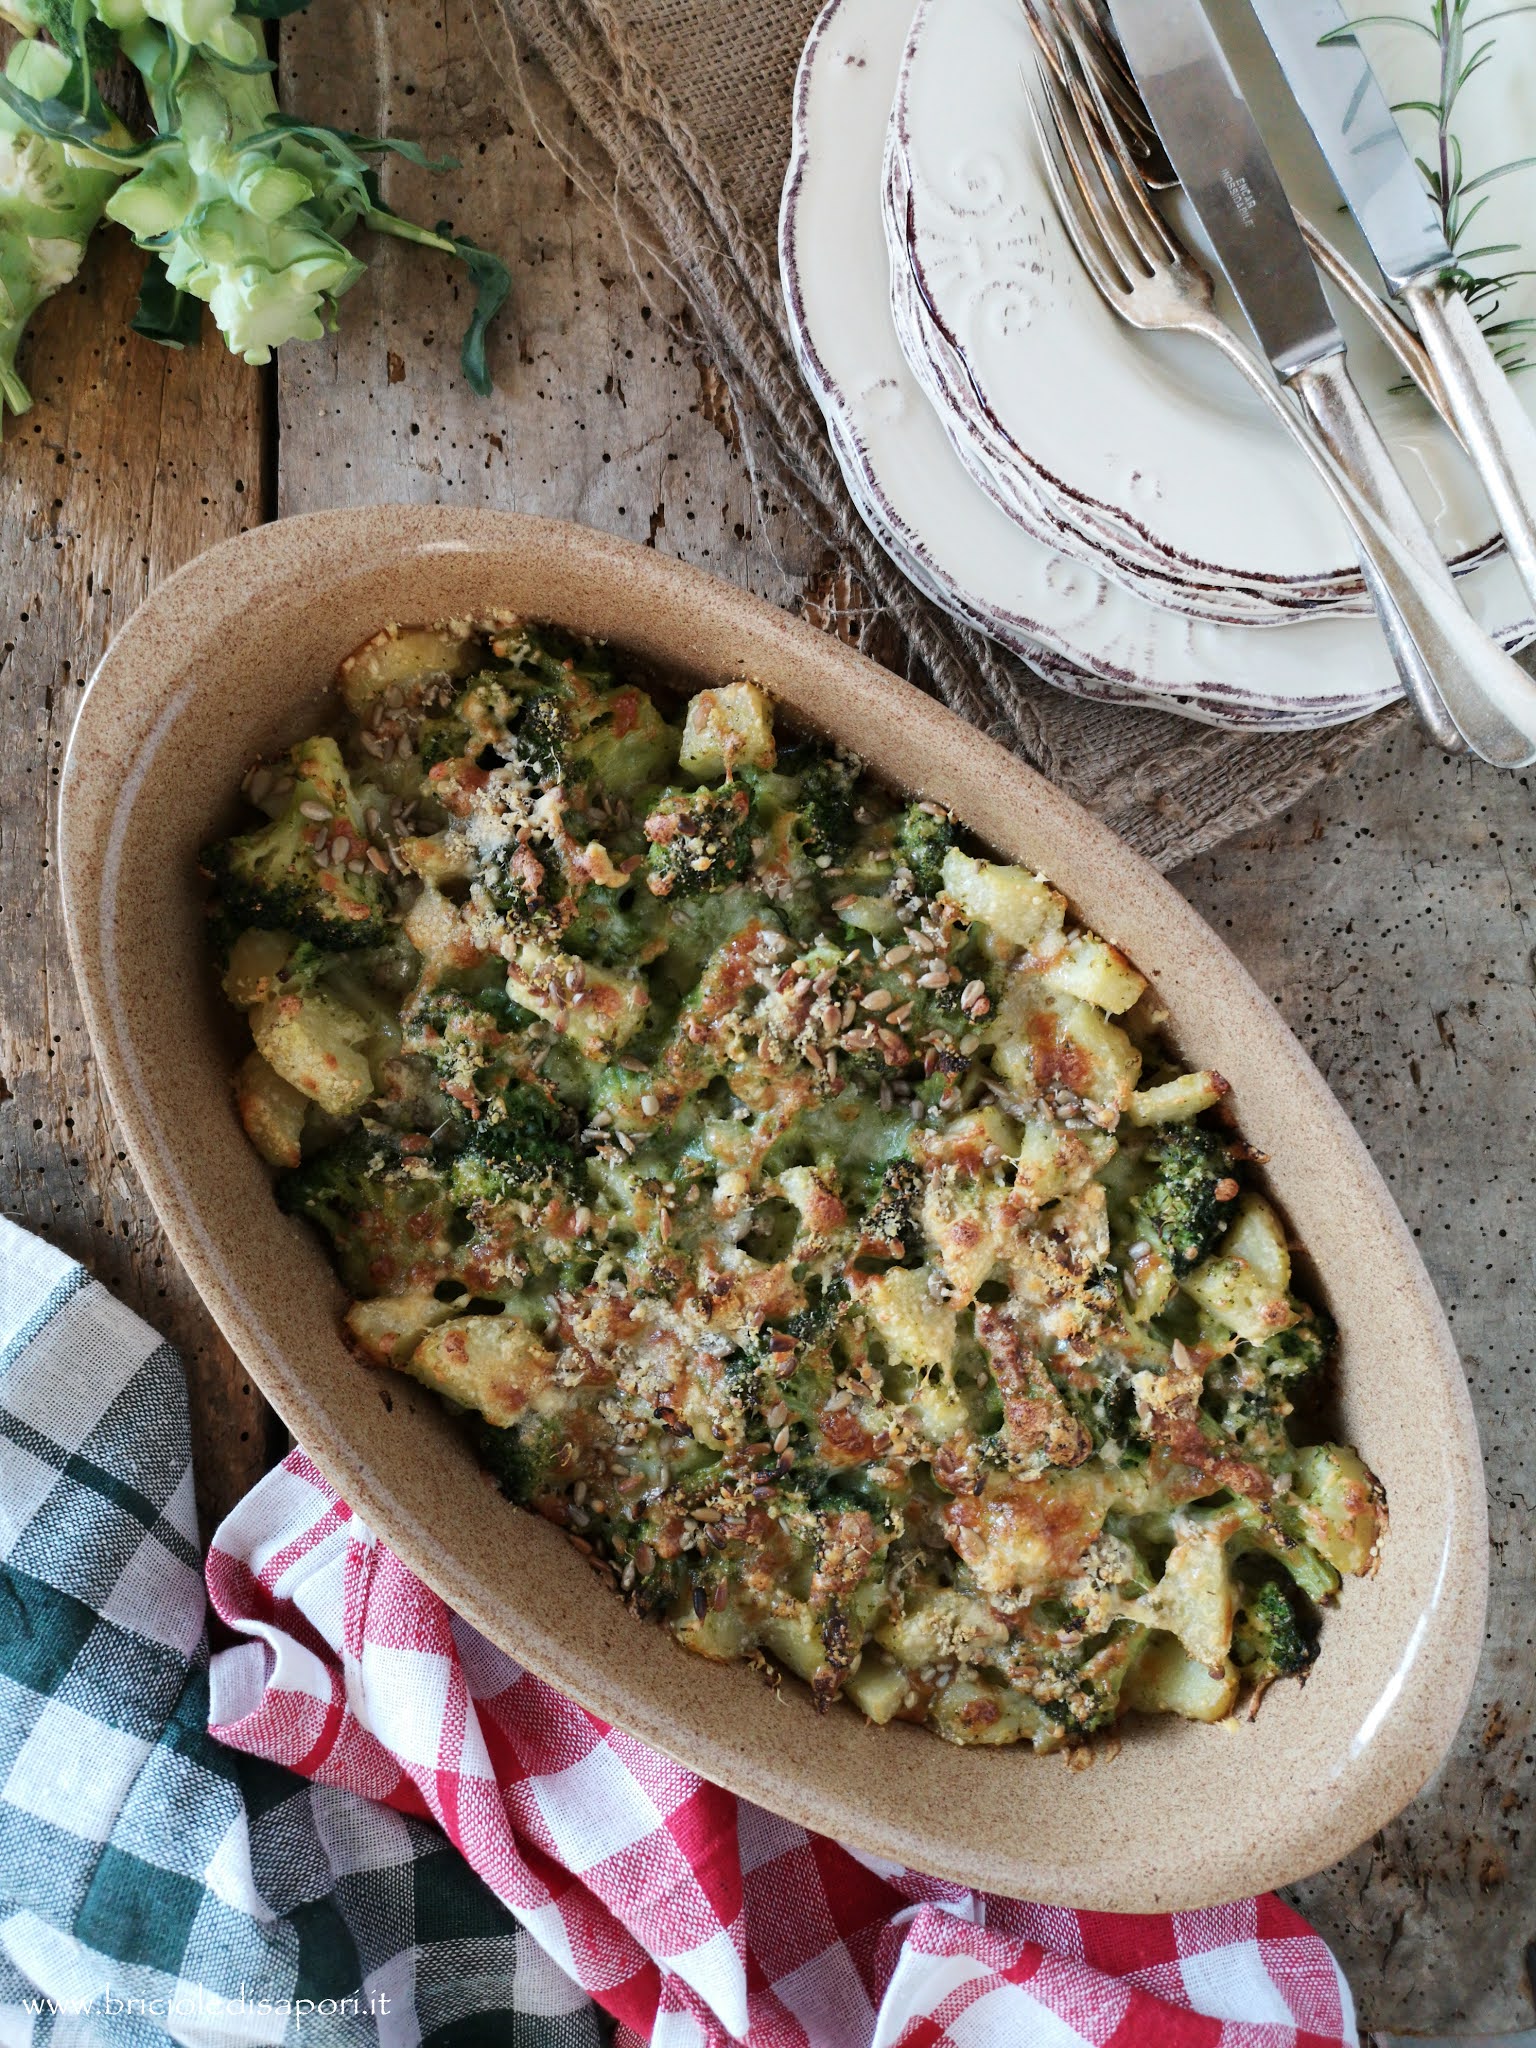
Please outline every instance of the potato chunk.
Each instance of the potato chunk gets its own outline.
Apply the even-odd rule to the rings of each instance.
[[[1221,1720],[1231,1713],[1240,1686],[1236,1667],[1228,1660],[1218,1677],[1190,1657],[1174,1636],[1153,1636],[1127,1678],[1122,1696],[1130,1707],[1148,1713],[1171,1712],[1193,1720],[1208,1722]]]
[[[278,977],[293,953],[294,941],[287,933],[252,929],[241,933],[230,949],[228,965],[221,986],[229,1000],[243,1010],[266,1001],[279,993],[281,985]]]
[[[1200,1263],[1184,1282],[1186,1292],[1210,1314],[1245,1339],[1259,1344],[1293,1325],[1299,1318],[1289,1298],[1291,1263],[1283,1228],[1272,1206],[1252,1192],[1239,1200],[1234,1220],[1216,1255]]]
[[[1047,988],[1038,974],[1018,973],[1011,978],[998,1012],[993,1064],[1008,1086],[1025,1100],[1060,1099],[1063,1091],[1098,1112],[1098,1120],[1110,1128],[1129,1104],[1140,1072],[1141,1058],[1126,1033],[1089,1002]]]
[[[727,777],[743,766],[772,770],[777,758],[773,731],[771,702],[759,686],[748,681],[698,693],[688,704],[679,758],[682,769],[700,779],[712,781]]]
[[[944,856],[942,875],[944,892],[969,920],[983,922],[1000,937],[1024,948],[1032,948],[1048,935],[1060,931],[1065,913],[1065,899],[1042,879],[1018,867],[977,860],[952,847]]]
[[[1183,1074],[1151,1088],[1135,1091],[1126,1110],[1129,1123],[1141,1127],[1188,1121],[1216,1105],[1229,1091],[1229,1085],[1215,1069]]]
[[[353,1302],[343,1321],[355,1348],[373,1364],[398,1366],[405,1362],[428,1330],[456,1315],[453,1305],[442,1304],[430,1290]]]
[[[1381,1496],[1369,1472],[1354,1449],[1328,1444],[1304,1448],[1298,1455],[1295,1479],[1297,1507],[1308,1541],[1340,1572],[1362,1576],[1373,1568],[1375,1549],[1382,1527]]]
[[[650,1001],[647,989],[639,978],[618,973],[530,941],[521,947],[517,960],[508,970],[507,987],[514,999],[568,1036],[586,1059],[603,1060],[622,1047],[639,1029]]]
[[[350,710],[360,714],[392,687],[401,691],[408,703],[418,697],[425,686],[443,678],[460,679],[473,672],[478,657],[477,640],[462,621],[448,624],[386,627],[359,646],[337,666],[337,684]]]
[[[509,1427],[531,1403],[538,1405],[541,1396],[553,1392],[554,1354],[547,1350],[529,1324],[511,1313],[451,1317],[426,1333],[404,1364],[405,1371],[466,1407],[476,1409],[496,1427]]]
[[[924,1270],[893,1268],[877,1277],[854,1276],[863,1280],[857,1295],[893,1362],[920,1368],[935,1364],[947,1367],[953,1362],[957,1331],[957,1312],[931,1298]]]
[[[300,1138],[309,1105],[307,1097],[280,1076],[260,1053],[253,1050],[238,1069],[235,1080],[236,1105],[245,1131],[262,1158],[279,1167],[293,1168],[301,1162]]]
[[[369,1024],[354,1011],[321,990],[302,994],[286,994],[257,1005],[248,1015],[258,1051],[285,1081],[331,1114],[345,1115],[360,1107],[374,1089],[369,1062],[358,1048],[369,1035]]]

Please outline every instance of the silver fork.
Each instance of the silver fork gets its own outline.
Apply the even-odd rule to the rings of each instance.
[[[1406,491],[1385,455],[1363,449],[1355,420],[1330,420],[1331,439],[1351,451],[1355,473],[1370,478],[1373,502],[1282,394],[1267,364],[1216,314],[1211,278],[1174,235],[1152,204],[1126,132],[1081,48],[1081,37],[1055,0],[1037,0],[1031,25],[1056,46],[1056,61],[1039,64],[1039,86],[1050,120],[1026,93],[1055,205],[1086,270],[1108,304],[1133,327],[1200,334],[1224,353],[1308,457],[1355,535],[1364,573],[1404,688],[1424,727],[1441,746],[1459,750],[1463,740],[1480,756],[1504,767],[1524,766],[1536,759],[1536,683],[1490,640],[1467,612],[1437,554],[1432,565],[1406,548],[1378,507],[1401,503]],[[1409,500],[1402,521],[1405,531],[1421,523]],[[1053,19],[1042,21],[1038,10],[1048,5]]]
[[[1462,437],[1438,371],[1420,339],[1332,242],[1298,209],[1295,217],[1315,263],[1344,294],[1458,440]],[[1124,141],[1144,185],[1153,192],[1176,189],[1179,181],[1151,124],[1110,27],[1092,0],[1083,0],[1078,9],[1084,32],[1076,44],[1081,58],[1093,66],[1099,89],[1114,111]],[[1035,0],[1020,0],[1042,54],[1062,88],[1069,88],[1056,38],[1041,33]],[[1046,0],[1059,37],[1071,33],[1059,0]]]

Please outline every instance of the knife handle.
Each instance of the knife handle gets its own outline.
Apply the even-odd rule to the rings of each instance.
[[[1298,371],[1290,381],[1336,461],[1427,573],[1450,581],[1437,548],[1349,376],[1342,351]],[[1380,618],[1399,676],[1420,723],[1435,743],[1452,752],[1464,751],[1464,742],[1394,599],[1388,582],[1365,540],[1357,533],[1362,574]]]
[[[1411,282],[1399,293],[1436,368],[1454,425],[1475,466],[1497,516],[1511,558],[1532,601],[1536,606],[1536,428],[1462,295],[1426,278]]]
[[[1318,426],[1316,461],[1417,656],[1417,665],[1401,671],[1407,689],[1430,682],[1471,750],[1494,765],[1522,768],[1536,761],[1536,680],[1484,632],[1467,609],[1350,378],[1341,350],[1296,372],[1291,381]],[[1396,640],[1388,615],[1382,615],[1390,639]]]

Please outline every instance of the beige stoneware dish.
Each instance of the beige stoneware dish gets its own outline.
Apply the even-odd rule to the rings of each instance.
[[[419,1574],[503,1648],[593,1709],[742,1795],[865,1851],[996,1890],[1079,1907],[1133,1911],[1199,1906],[1299,1878],[1356,1847],[1414,1796],[1441,1761],[1463,1714],[1481,1643],[1488,1557],[1479,1446],[1463,1376],[1425,1272],[1381,1179],[1329,1091],[1259,989],[1172,887],[1064,796],[933,702],[827,637],[705,574],[594,531],[503,515],[389,506],[282,521],[215,548],[160,588],[119,635],[95,675],[70,747],[62,791],[61,868],[69,935],[95,1047],[133,1158],[173,1244],[243,1362],[335,1485]],[[1268,1176],[1343,1332],[1339,1427],[1386,1484],[1392,1525],[1375,1579],[1346,1583],[1309,1683],[1274,1687],[1256,1720],[1208,1728],[1163,1718],[1124,1724],[1121,1750],[1079,1769],[1014,1750],[957,1749],[903,1723],[877,1730],[842,1708],[818,1720],[802,1687],[776,1695],[746,1668],[705,1665],[631,1617],[552,1527],[499,1499],[430,1395],[358,1365],[336,1335],[341,1294],[317,1240],[277,1210],[229,1098],[233,1019],[222,1014],[202,949],[196,851],[231,814],[231,794],[256,753],[306,731],[336,660],[382,622],[461,614],[504,605],[613,639],[664,671],[701,682],[749,675],[892,782],[950,805],[998,853],[1046,871],[1089,923],[1125,948],[1164,996],[1183,1056],[1228,1075],[1244,1135],[1271,1157]]]

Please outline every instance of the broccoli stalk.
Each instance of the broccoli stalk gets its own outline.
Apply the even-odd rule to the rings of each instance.
[[[1218,1137],[1195,1124],[1169,1126],[1149,1151],[1157,1172],[1151,1185],[1136,1200],[1135,1207],[1144,1225],[1155,1235],[1178,1275],[1186,1275],[1209,1253],[1224,1234],[1238,1188],[1233,1176],[1230,1150]]]
[[[336,742],[318,737],[296,745],[288,756],[293,785],[279,814],[264,826],[204,850],[202,869],[214,884],[216,915],[238,925],[291,934],[323,949],[376,947],[389,941],[388,902],[380,873],[365,859],[360,874],[350,870],[367,845],[367,831]],[[335,850],[339,838],[347,850],[339,859]]]
[[[694,791],[669,789],[661,796],[644,822],[648,842],[648,887],[655,897],[679,897],[724,886],[740,878],[751,867],[751,794],[741,782],[731,782],[719,788],[704,787]]]
[[[32,397],[15,367],[16,354],[29,321],[41,303],[77,275],[87,243],[123,173],[100,158],[83,161],[60,142],[34,129],[8,98],[0,104],[0,399],[16,415],[29,409]],[[24,41],[9,52],[3,79],[19,93],[39,101],[56,100],[67,88],[73,67],[64,52],[37,41]],[[128,145],[132,138],[115,124],[109,132],[114,145]]]

